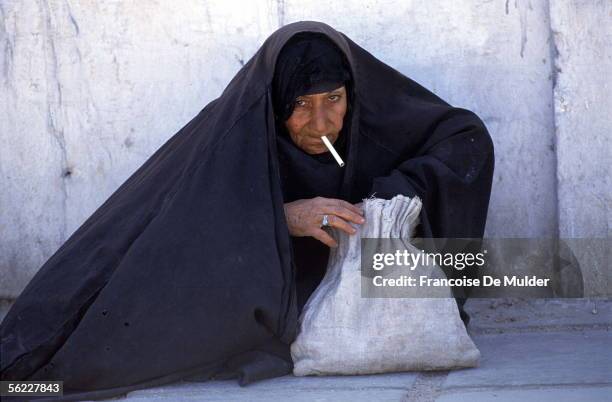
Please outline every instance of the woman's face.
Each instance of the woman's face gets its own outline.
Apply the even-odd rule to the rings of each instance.
[[[287,129],[291,138],[296,145],[308,154],[320,154],[328,151],[321,139],[322,136],[326,136],[332,144],[338,139],[341,130],[343,126],[343,120],[347,110],[347,99],[346,88],[343,86],[329,92],[309,95],[300,96],[296,99],[293,113],[285,123]]]

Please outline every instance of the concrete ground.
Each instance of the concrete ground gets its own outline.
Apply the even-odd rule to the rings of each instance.
[[[473,317],[468,330],[483,355],[478,368],[439,372],[412,372],[362,376],[322,377],[300,377],[288,376],[267,380],[241,387],[235,381],[183,382],[167,386],[131,392],[126,397],[112,399],[131,402],[158,401],[253,402],[276,401],[307,402],[435,401],[439,402],[460,401],[608,401],[612,400],[612,299],[539,300],[512,300],[470,299],[466,307]]]

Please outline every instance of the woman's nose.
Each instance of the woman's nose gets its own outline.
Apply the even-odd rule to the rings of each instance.
[[[311,121],[311,127],[314,133],[320,135],[324,135],[328,133],[326,133],[327,127],[327,117],[325,111],[323,107],[315,107],[313,113]]]

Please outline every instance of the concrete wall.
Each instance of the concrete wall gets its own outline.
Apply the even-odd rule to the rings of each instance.
[[[609,254],[611,214],[609,116],[612,105],[608,76],[612,68],[611,29],[612,1],[465,0],[359,1],[275,1],[230,2],[222,0],[149,1],[87,0],[0,0],[0,225],[0,297],[15,297],[45,260],[155,150],[216,96],[271,32],[283,25],[298,20],[319,20],[332,25],[384,61],[429,88],[454,105],[474,110],[486,122],[496,145],[496,171],[486,235],[492,237],[576,237],[600,240],[572,246],[581,267],[588,295],[611,295]]]
[[[610,127],[612,122],[612,87],[610,76],[612,69],[612,1],[551,1],[551,24],[555,61],[553,71],[554,83],[555,131],[557,162],[557,195],[559,236],[567,241],[578,261],[582,262],[584,281],[594,293],[612,295],[612,168],[612,136]],[[586,238],[592,241],[577,240]]]

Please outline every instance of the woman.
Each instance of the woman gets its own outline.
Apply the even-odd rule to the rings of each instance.
[[[493,169],[493,144],[482,122],[471,112],[451,106],[380,61],[333,28],[317,22],[301,22],[285,26],[270,36],[249,62],[237,74],[220,97],[206,106],[192,121],[171,138],[96,211],[42,267],[17,300],[0,327],[2,380],[61,380],[74,399],[106,397],[191,376],[223,378],[238,376],[241,384],[291,372],[289,347],[296,334],[299,310],[324,273],[328,248],[336,242],[320,228],[325,222],[350,233],[350,224],[362,224],[358,202],[367,197],[419,196],[423,200],[420,234],[426,237],[483,237]],[[347,164],[341,169],[318,141],[321,134],[329,137]]]
[[[324,35],[308,32],[295,34],[283,48],[278,58],[272,86],[281,177],[285,213],[289,232],[292,237],[293,260],[297,266],[297,288],[298,310],[300,310],[325,273],[329,247],[336,247],[337,243],[322,227],[324,222],[351,235],[356,231],[350,224],[361,224],[365,223],[361,209],[342,199],[341,188],[345,170],[340,167],[321,139],[325,135],[340,155],[345,158],[350,135],[349,130],[353,96],[350,68],[345,57],[338,47]]]

